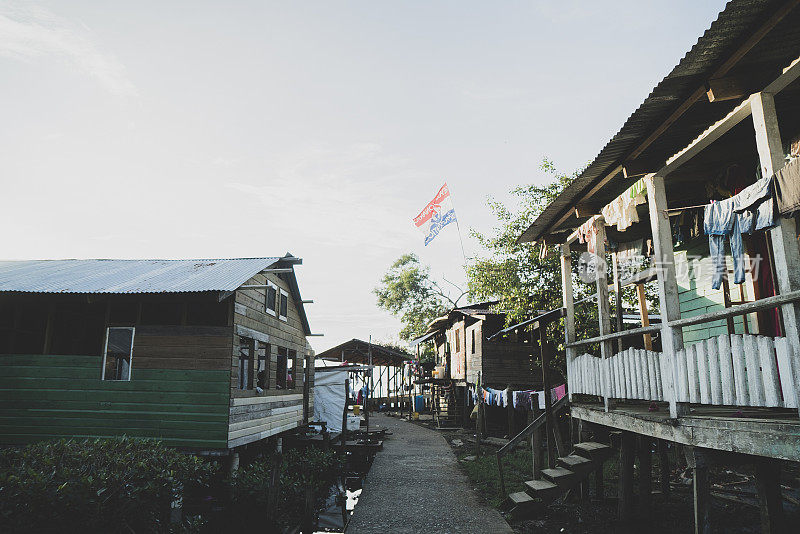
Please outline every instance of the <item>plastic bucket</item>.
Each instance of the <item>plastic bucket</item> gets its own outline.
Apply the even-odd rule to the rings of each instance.
[[[353,405],[353,415],[357,415],[356,416],[360,415],[361,406],[359,405]]]

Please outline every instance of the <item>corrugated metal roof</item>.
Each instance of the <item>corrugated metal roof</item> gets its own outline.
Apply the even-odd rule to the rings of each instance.
[[[116,259],[0,261],[0,292],[68,293],[164,293],[218,291],[233,291],[259,272],[283,259],[279,257],[260,258],[174,260],[120,260]]]
[[[522,242],[534,241],[546,234],[567,228],[553,228],[554,223],[608,173],[624,163],[627,157],[715,72],[746,39],[776,11],[787,4],[787,0],[732,0],[691,49],[630,116],[597,156],[559,196],[549,204],[518,240]],[[780,73],[780,69],[796,58],[800,47],[800,10],[795,8],[764,38],[743,57],[728,73],[749,80],[753,90],[759,90]],[[738,100],[711,103],[704,97],[691,106],[683,115],[636,159],[657,169],[670,157],[712,124],[723,117],[738,104]],[[620,175],[591,199],[601,205],[623,191],[634,180],[622,180]],[[583,220],[571,217],[566,226],[577,227]]]

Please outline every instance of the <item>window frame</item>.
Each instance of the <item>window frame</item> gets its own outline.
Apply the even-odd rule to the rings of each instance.
[[[103,357],[101,371],[101,381],[118,382],[127,382],[132,380],[132,373],[133,353],[135,338],[135,326],[107,326],[106,328],[103,353]],[[127,378],[123,379],[106,379],[106,368],[108,352],[108,345],[111,329],[125,329],[131,331],[131,339],[129,355],[129,360]]]
[[[280,300],[277,304],[278,309],[277,312],[279,320],[288,321],[288,308],[289,296],[287,292],[279,288],[279,296]],[[283,298],[286,298],[286,315],[282,315],[282,306]]]
[[[274,283],[267,279],[267,286],[268,286],[265,290],[265,298],[264,303],[265,313],[277,318],[278,314],[280,305],[279,303],[280,299],[280,295],[278,286]],[[275,309],[270,309],[268,303],[269,297],[268,297],[270,289],[275,290]]]
[[[475,328],[470,331],[471,333],[471,354],[475,354],[476,350],[475,332]]]
[[[254,353],[257,351],[256,346],[257,341],[246,336],[239,336],[239,363],[238,367],[239,371],[238,382],[238,389],[241,391],[253,391],[255,388],[255,382],[254,378],[256,357]],[[242,356],[243,340],[247,340],[245,342],[249,353],[247,359],[243,360]],[[244,380],[243,369],[243,361],[246,361],[248,369],[246,380]]]
[[[293,390],[297,388],[297,375],[296,371],[297,367],[297,351],[293,349],[287,349],[287,363],[286,370],[287,374],[286,381],[287,387],[284,389],[289,389]],[[291,373],[292,380],[290,387],[289,384],[288,378]],[[293,361],[292,362],[291,368],[288,364],[289,360]]]
[[[277,346],[276,357],[276,389],[285,390],[287,389],[288,367],[288,359],[289,349],[286,347]],[[281,368],[283,368],[283,373],[281,373]]]

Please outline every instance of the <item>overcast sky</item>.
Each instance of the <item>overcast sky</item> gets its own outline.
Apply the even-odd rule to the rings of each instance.
[[[547,156],[566,172],[579,168],[593,158],[662,77],[668,73],[725,6],[723,0],[580,2],[397,1],[209,2],[90,1],[5,3],[0,0],[0,149],[1,259],[106,258],[209,258],[281,255],[288,251],[305,260],[297,272],[303,297],[316,301],[307,307],[312,330],[326,335],[311,342],[318,351],[352,338],[395,339],[400,323],[376,307],[372,290],[389,264],[403,252],[416,252],[435,274],[460,283],[464,278],[457,230],[451,224],[427,247],[411,221],[446,180],[450,185],[468,256],[481,253],[467,234],[472,227],[486,232],[494,226],[485,198],[507,199],[510,188],[544,179],[538,164]]]

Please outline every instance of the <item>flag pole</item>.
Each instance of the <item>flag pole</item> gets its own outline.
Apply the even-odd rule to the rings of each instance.
[[[456,214],[456,222],[459,239],[460,245],[462,250],[462,254],[464,261],[464,268],[466,273],[467,264],[467,260],[463,243],[462,233],[461,235],[459,220]],[[453,195],[448,185],[448,192],[452,203],[453,201],[453,207],[454,209]]]

